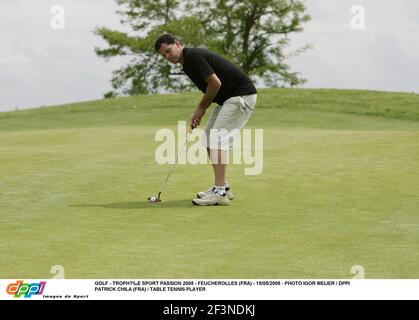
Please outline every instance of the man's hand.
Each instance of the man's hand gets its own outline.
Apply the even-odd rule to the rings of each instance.
[[[215,73],[213,73],[203,80],[208,83],[206,91],[202,99],[191,118],[191,125],[192,129],[198,127],[201,121],[201,120],[205,113],[207,108],[208,108],[219,91],[222,85],[220,80]]]
[[[191,127],[193,128],[197,128],[199,125],[203,116],[205,115],[206,109],[202,107],[198,106],[195,111],[193,115],[192,114],[191,123]]]

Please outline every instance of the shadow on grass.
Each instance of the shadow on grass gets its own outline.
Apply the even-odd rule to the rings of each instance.
[[[196,207],[192,204],[191,199],[186,199],[182,200],[173,200],[163,201],[159,203],[151,203],[147,201],[127,202],[121,202],[101,204],[86,204],[68,205],[71,207],[78,207],[85,208],[94,207],[110,209],[147,209],[158,208],[162,209],[167,208],[191,208]]]

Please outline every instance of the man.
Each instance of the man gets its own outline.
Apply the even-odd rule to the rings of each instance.
[[[204,94],[191,118],[191,128],[197,128],[208,107],[214,102],[218,104],[213,111],[209,119],[205,132],[204,141],[213,167],[215,179],[214,186],[207,191],[199,192],[192,202],[197,205],[229,205],[233,196],[226,180],[226,171],[228,160],[228,153],[233,147],[235,137],[248,121],[256,104],[257,90],[249,78],[232,63],[217,55],[205,49],[184,47],[179,37],[169,34],[164,34],[155,41],[155,50],[173,64],[181,63],[184,71],[192,81]]]

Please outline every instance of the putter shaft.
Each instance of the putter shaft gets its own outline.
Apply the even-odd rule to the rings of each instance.
[[[171,168],[159,191],[157,201],[160,202],[160,196],[170,176],[173,171],[174,168],[177,163],[179,158],[183,151],[187,143],[192,132],[192,127],[191,127],[188,133],[184,143],[176,158],[174,163]]]

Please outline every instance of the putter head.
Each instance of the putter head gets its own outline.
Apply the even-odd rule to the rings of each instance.
[[[160,197],[150,196],[149,198],[148,196],[148,201],[151,203],[156,203],[161,202],[161,201]]]

